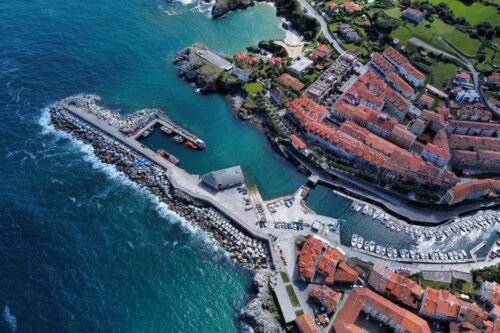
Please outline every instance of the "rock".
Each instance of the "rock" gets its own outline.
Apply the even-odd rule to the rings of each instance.
[[[216,0],[216,2],[212,8],[212,19],[216,19],[221,17],[232,11],[240,9],[245,9],[255,4],[253,0]]]

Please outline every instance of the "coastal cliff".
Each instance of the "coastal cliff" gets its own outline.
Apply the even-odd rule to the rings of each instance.
[[[227,14],[232,11],[240,9],[245,9],[256,4],[253,0],[217,0],[212,8],[212,18],[216,19],[221,17]]]
[[[186,47],[177,53],[173,60],[173,63],[178,66],[178,76],[183,79],[193,84],[200,92],[205,93],[216,92],[227,93],[236,92],[241,84],[233,77],[228,73],[204,60],[197,55],[195,51],[207,48],[203,45],[198,43],[190,47]]]
[[[253,280],[253,289],[256,294],[255,298],[250,301],[240,315],[240,319],[252,327],[255,333],[280,333],[284,331],[280,323],[277,321],[272,312],[274,306],[272,296],[270,290],[270,286],[273,276],[273,272],[269,269],[261,269],[263,270],[258,270]]]

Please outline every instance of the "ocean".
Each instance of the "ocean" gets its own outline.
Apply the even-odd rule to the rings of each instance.
[[[202,152],[179,150],[180,165],[190,172],[198,174],[235,165],[241,165],[249,182],[255,183],[266,199],[288,194],[308,180],[275,152],[262,134],[250,125],[239,120],[221,95],[199,95],[189,84],[178,79],[172,60],[177,51],[199,41],[224,55],[234,54],[265,39],[279,39],[286,36],[272,6],[262,4],[215,21],[209,18],[210,5],[200,0],[165,1],[161,0],[83,1],[35,0],[31,1],[3,1],[0,5],[0,238],[0,332],[235,332],[243,329],[236,318],[251,296],[249,291],[253,274],[236,266],[204,232],[191,226],[111,167],[103,164],[92,154],[92,149],[53,129],[48,122],[48,107],[64,96],[91,92],[101,96],[105,105],[123,114],[147,107],[161,107],[177,122],[190,129],[206,141],[208,147]],[[366,217],[349,209],[351,202],[323,186],[312,190],[306,203],[319,213],[347,220],[341,229],[341,240],[348,244],[353,233],[366,234],[389,246],[432,246],[429,242],[418,244],[401,234],[388,234],[386,228]],[[495,239],[493,232],[477,232],[464,236],[456,235],[442,247],[471,247],[484,238],[491,244]],[[148,139],[148,145],[174,149],[156,133]]]

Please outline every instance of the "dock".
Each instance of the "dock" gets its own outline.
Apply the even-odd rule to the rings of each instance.
[[[200,149],[205,148],[205,142],[197,136],[184,128],[177,124],[167,116],[163,114],[157,114],[157,118],[153,120],[134,134],[132,137],[133,139],[137,139],[146,131],[153,127],[159,126],[163,126],[168,128],[172,131],[174,135],[178,135],[182,136],[185,140],[190,141],[196,145]]]
[[[475,261],[477,260],[477,256],[476,255],[479,250],[485,246],[487,242],[484,240],[481,242],[472,249],[470,250],[470,254],[471,256],[474,260]]]

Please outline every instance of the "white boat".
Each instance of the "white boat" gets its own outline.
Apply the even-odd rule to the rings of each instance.
[[[453,258],[456,260],[458,260],[458,255],[457,251],[453,251],[452,254],[453,252]]]
[[[380,215],[381,214],[380,211],[376,210],[373,215],[373,219],[376,219],[374,220],[378,219],[378,218]]]
[[[383,257],[386,253],[386,248],[382,246],[381,245],[380,253]]]
[[[363,249],[366,251],[370,250],[369,249],[369,243],[366,239],[364,242]]]
[[[367,214],[369,209],[367,205],[365,205],[363,209],[362,214],[366,215]]]
[[[463,254],[463,259],[467,259],[467,255],[466,251],[462,250],[461,249],[462,256]]]
[[[362,206],[361,204],[358,204],[356,208],[355,209],[356,212],[359,212],[361,210]]]
[[[396,258],[398,257],[398,251],[395,249],[393,249],[393,257]]]
[[[353,234],[352,237],[351,242],[351,246],[354,247],[357,245],[357,241],[358,237],[357,234]]]
[[[393,231],[394,231],[396,227],[394,223],[391,223],[391,225],[390,230]]]
[[[362,236],[359,236],[358,239],[357,246],[360,250],[363,246],[363,242],[364,240]]]
[[[371,216],[373,215],[373,208],[371,207],[369,207],[368,211],[368,215]]]
[[[387,250],[387,255],[390,259],[391,258],[393,254],[392,247],[389,247]]]
[[[372,253],[374,251],[375,247],[375,243],[374,241],[370,241],[369,244],[369,249]]]
[[[376,245],[375,252],[376,254],[380,254],[381,249],[380,245]]]

